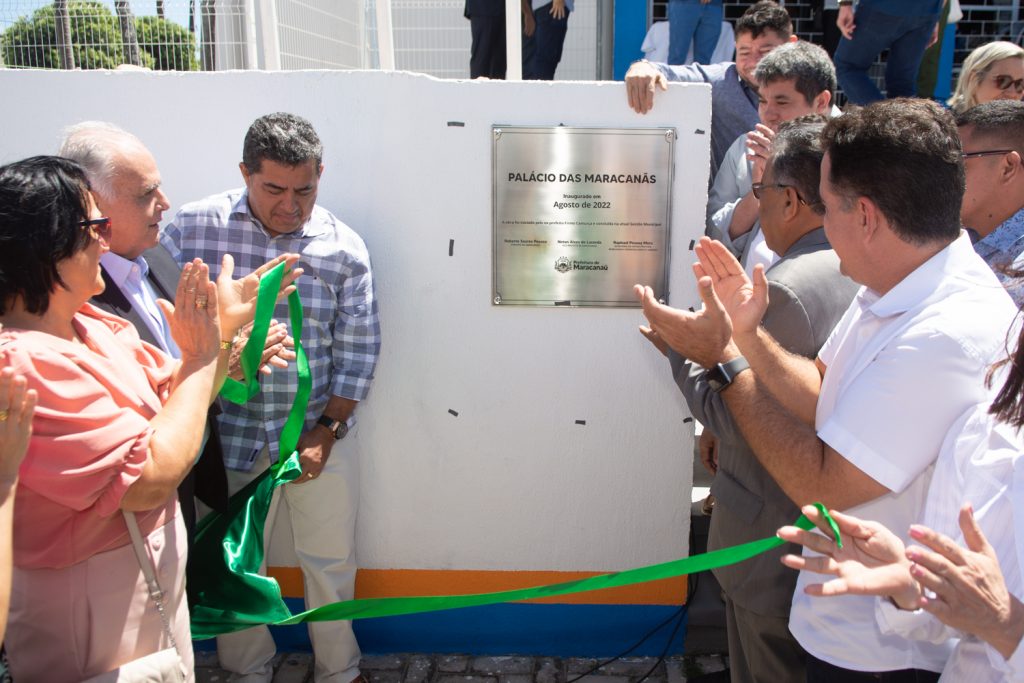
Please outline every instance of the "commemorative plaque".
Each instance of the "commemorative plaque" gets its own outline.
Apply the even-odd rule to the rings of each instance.
[[[498,305],[638,307],[632,288],[635,283],[649,284],[660,298],[667,294],[674,128],[627,129],[507,126],[492,127],[493,195],[493,304]]]

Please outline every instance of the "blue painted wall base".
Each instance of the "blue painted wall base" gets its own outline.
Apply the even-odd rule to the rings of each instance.
[[[483,655],[517,654],[568,657],[612,657],[634,645],[647,633],[679,611],[679,606],[637,605],[586,605],[501,604],[403,616],[361,620],[355,623],[356,636],[364,653],[377,654],[401,652],[448,653],[469,653]],[[311,651],[306,625],[271,628],[279,649],[285,651]],[[630,654],[636,656],[660,656],[677,620],[673,619]],[[669,646],[668,654],[683,654],[687,615],[683,607],[683,622]],[[215,639],[195,642],[196,650],[209,651],[215,649]],[[303,602],[298,599],[285,599],[292,612],[303,611]]]

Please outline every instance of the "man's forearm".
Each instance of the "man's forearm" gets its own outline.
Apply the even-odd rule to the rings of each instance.
[[[735,239],[749,232],[755,223],[758,217],[759,202],[754,198],[752,193],[746,193],[735,206],[732,214],[732,218],[728,228],[728,233],[731,239]]]
[[[754,333],[734,335],[733,341],[758,376],[759,382],[772,397],[797,419],[813,428],[822,378],[816,363],[809,359],[789,353],[779,345],[763,327],[758,327]]]
[[[741,372],[721,394],[745,440],[751,447],[760,463],[791,500],[799,506],[822,501],[827,507],[844,510],[883,495],[887,490],[833,451],[818,438],[814,428],[798,419],[787,410],[766,390],[757,372]]]

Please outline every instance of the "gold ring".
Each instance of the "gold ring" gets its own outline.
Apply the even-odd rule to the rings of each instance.
[[[9,415],[7,410],[3,409],[0,409],[0,422],[5,421],[7,420]]]
[[[205,300],[196,300],[195,303],[195,308],[199,309],[203,309],[207,308],[208,304],[209,303]]]

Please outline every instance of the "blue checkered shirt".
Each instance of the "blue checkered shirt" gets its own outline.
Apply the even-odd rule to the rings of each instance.
[[[1024,309],[1024,287],[1019,279],[1006,272],[1008,268],[1019,269],[1024,265],[1020,260],[1024,252],[1024,208],[1022,208],[991,232],[974,244],[974,249],[992,268],[998,278],[1004,285],[1018,307]]]
[[[231,253],[235,261],[235,277],[242,277],[282,253],[300,253],[298,267],[305,269],[297,284],[303,306],[304,324],[300,336],[309,360],[313,384],[304,427],[309,430],[323,411],[331,394],[358,401],[366,397],[380,348],[380,329],[368,252],[362,238],[328,211],[316,205],[310,218],[297,232],[270,237],[249,210],[246,191],[238,189],[183,206],[161,235],[161,242],[181,265],[198,257],[211,266],[211,273],[218,272],[223,253]],[[247,472],[257,465],[256,458],[265,445],[269,445],[270,459],[277,460],[280,436],[297,388],[297,374],[293,366],[261,378],[261,391],[244,405],[222,402],[224,410],[218,419],[226,467]],[[287,301],[279,302],[274,317],[288,322]]]

